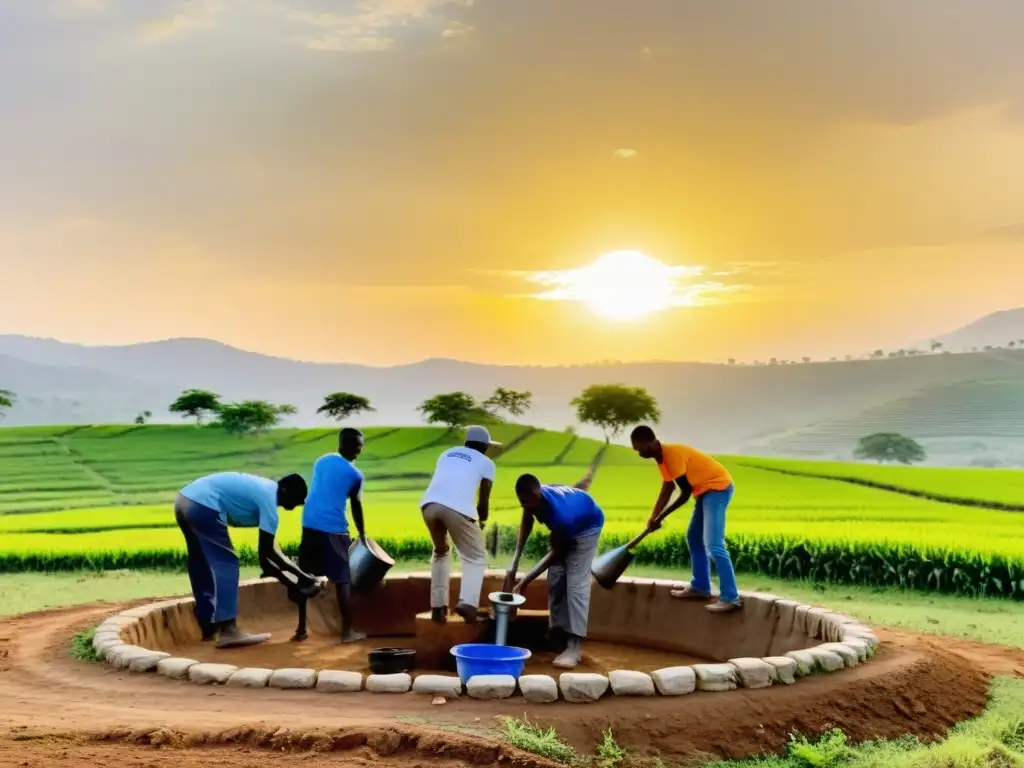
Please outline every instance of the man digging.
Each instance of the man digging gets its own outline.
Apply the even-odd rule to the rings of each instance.
[[[547,586],[551,629],[565,637],[565,648],[553,661],[554,666],[565,669],[575,668],[582,660],[582,643],[587,634],[591,587],[591,567],[604,523],[604,513],[587,491],[596,469],[596,462],[576,486],[542,485],[534,475],[522,474],[514,486],[523,511],[515,554],[505,579],[504,590],[521,592],[547,569],[548,573]],[[533,529],[534,518],[550,528],[550,550],[540,562],[513,587],[522,553]]]
[[[362,497],[363,475],[353,464],[363,450],[364,436],[358,429],[344,427],[339,434],[339,451],[321,456],[314,464],[310,492],[303,508],[302,523],[303,529],[299,552],[299,567],[310,574],[327,578],[335,587],[341,622],[341,643],[350,643],[365,639],[366,635],[354,630],[350,580],[349,551],[351,543],[345,506],[350,505],[353,521],[360,539],[365,539]],[[298,595],[299,625],[293,640],[306,640],[306,603]]]
[[[709,612],[725,614],[742,606],[729,553],[725,544],[726,511],[734,493],[733,481],[727,469],[715,459],[689,446],[659,442],[650,426],[638,426],[631,433],[632,446],[641,458],[656,460],[663,481],[661,490],[648,523],[650,530],[659,529],[665,518],[687,503],[692,495],[696,504],[687,532],[687,539],[692,565],[692,580],[688,586],[670,591],[672,596],[683,599],[709,600],[712,596],[709,555],[714,562],[720,583],[720,597],[706,606]],[[669,504],[677,484],[680,492],[675,501]]]
[[[195,616],[205,641],[216,639],[218,649],[256,645],[270,640],[270,633],[252,635],[243,631],[237,625],[239,578],[239,561],[228,532],[228,526],[259,529],[258,552],[261,567],[288,588],[301,590],[307,597],[315,595],[320,589],[319,583],[292,563],[277,547],[275,539],[279,523],[278,506],[292,511],[306,500],[307,488],[304,479],[295,473],[277,481],[239,472],[223,472],[200,478],[182,489],[174,504],[175,517],[187,543],[189,576],[195,603]]]

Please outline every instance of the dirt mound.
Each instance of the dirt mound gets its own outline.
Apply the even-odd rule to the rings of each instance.
[[[429,697],[361,694],[331,696],[311,691],[242,690],[202,687],[150,675],[131,675],[100,664],[84,664],[68,657],[68,642],[73,633],[112,613],[109,606],[95,605],[23,616],[0,623],[0,721],[9,726],[0,743],[0,765],[43,765],[72,757],[93,764],[114,759],[126,766],[156,766],[155,746],[176,750],[175,760],[185,765],[262,766],[264,760],[277,766],[302,758],[304,765],[321,765],[321,752],[346,751],[346,764],[450,765],[505,763],[544,764],[494,742],[496,716],[528,717],[537,724],[553,726],[580,751],[591,751],[604,728],[611,727],[620,743],[635,752],[658,752],[668,758],[698,752],[734,758],[781,748],[791,731],[818,732],[840,725],[855,740],[911,734],[930,739],[985,708],[989,673],[1024,668],[1024,653],[898,633],[881,633],[883,644],[871,663],[839,673],[802,679],[794,686],[667,698],[607,699],[592,705],[555,704],[531,706],[518,699],[490,702],[454,700],[441,707],[431,706]]]

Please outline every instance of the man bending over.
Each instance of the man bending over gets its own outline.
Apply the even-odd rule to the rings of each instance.
[[[277,481],[239,472],[223,472],[200,478],[182,489],[174,504],[175,517],[187,543],[189,576],[195,603],[195,616],[205,641],[216,639],[218,648],[247,646],[267,642],[271,634],[251,635],[237,627],[239,576],[239,560],[228,532],[228,526],[259,529],[258,552],[261,567],[287,587],[299,589],[309,597],[319,592],[319,583],[292,563],[277,547],[275,539],[279,523],[278,506],[292,511],[306,500],[307,488],[304,478],[294,473]]]
[[[340,431],[338,451],[321,456],[314,464],[311,486],[303,511],[302,523],[303,527],[299,555],[299,568],[316,576],[324,576],[334,584],[341,618],[341,643],[349,643],[364,639],[365,635],[353,630],[352,599],[350,582],[349,551],[351,543],[345,508],[350,504],[353,521],[360,539],[365,539],[362,499],[363,474],[353,464],[363,449],[364,436],[358,429],[346,428]],[[300,603],[300,625],[293,640],[305,640],[304,604]]]
[[[553,663],[557,667],[567,669],[575,668],[582,661],[582,643],[587,634],[591,586],[591,569],[604,523],[604,513],[587,491],[595,470],[593,464],[585,477],[573,487],[561,485],[542,485],[536,477],[530,474],[521,475],[517,480],[515,490],[523,511],[516,550],[505,581],[505,591],[512,590],[520,559],[536,519],[550,529],[550,551],[513,589],[519,593],[543,572],[549,570],[547,582],[549,607],[549,620],[551,628],[565,637],[565,648]]]
[[[661,527],[662,521],[689,501],[691,494],[695,499],[695,508],[688,527],[687,538],[693,573],[689,586],[671,591],[673,597],[685,599],[711,599],[710,564],[708,554],[714,562],[720,583],[720,598],[706,606],[712,613],[725,613],[741,607],[733,566],[725,542],[726,511],[734,493],[733,481],[727,469],[713,458],[689,446],[661,443],[649,426],[637,426],[631,434],[632,446],[641,458],[656,460],[662,479],[661,490],[647,525],[652,531]],[[675,501],[669,504],[677,484],[680,492]]]
[[[450,574],[450,553],[448,539],[450,535],[462,564],[460,596],[455,611],[467,623],[475,623],[487,561],[482,529],[489,516],[489,499],[496,473],[495,463],[486,455],[489,448],[501,444],[491,440],[488,430],[481,426],[469,426],[466,433],[464,446],[445,450],[438,459],[433,477],[421,501],[421,512],[433,543],[431,566],[431,612],[433,621],[444,624],[447,620]]]

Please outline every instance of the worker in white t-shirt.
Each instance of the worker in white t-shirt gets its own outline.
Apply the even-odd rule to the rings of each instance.
[[[448,539],[450,535],[463,566],[459,601],[455,611],[468,623],[475,623],[487,561],[482,529],[489,515],[489,500],[496,472],[495,464],[486,454],[489,447],[502,445],[491,440],[488,430],[480,425],[467,427],[464,447],[446,449],[438,459],[433,477],[420,503],[422,514],[433,543],[431,566],[431,618],[439,624],[447,621],[450,572],[450,551]]]

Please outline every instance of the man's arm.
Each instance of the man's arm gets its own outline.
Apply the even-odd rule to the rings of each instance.
[[[527,541],[533,529],[534,521],[533,514],[524,508],[522,517],[515,551],[512,562],[507,572],[503,590],[507,592],[511,590],[515,582],[515,577],[518,570],[520,560]]]
[[[477,510],[479,519],[480,527],[483,528],[489,517],[489,501],[493,485],[492,480],[485,478],[481,480],[478,495]]]
[[[279,550],[275,535],[261,528],[259,532],[258,551],[260,565],[264,572],[272,576],[286,586],[292,586],[296,585],[291,580],[284,577],[285,573],[295,576],[298,586],[307,586],[315,582],[315,578],[304,572]]]
[[[691,486],[685,478],[679,478],[680,494],[670,505],[665,506],[675,488],[675,484],[668,482],[664,484],[653,512],[648,525],[653,531],[660,527],[662,522],[671,514],[683,506],[690,500],[692,493]]]
[[[362,482],[362,478],[359,478],[353,485],[349,492],[349,499],[353,521],[360,539],[365,539],[364,515],[361,498]]]

